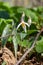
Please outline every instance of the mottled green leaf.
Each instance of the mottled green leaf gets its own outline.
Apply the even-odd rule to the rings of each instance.
[[[1,35],[2,38],[1,40],[2,44],[2,48],[3,47],[6,45],[8,38],[8,36],[5,36],[10,34],[10,24],[7,24],[2,33],[2,37]]]

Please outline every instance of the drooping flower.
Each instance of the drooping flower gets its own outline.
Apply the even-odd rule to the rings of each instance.
[[[25,13],[23,12],[21,19],[21,21],[17,27],[17,31],[18,29],[21,25],[23,29],[26,33],[27,32],[26,29],[26,24],[29,28],[31,24],[31,18],[29,16],[28,23],[24,22]]]

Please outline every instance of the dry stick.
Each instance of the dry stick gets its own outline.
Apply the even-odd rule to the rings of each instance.
[[[30,49],[27,50],[24,54],[19,61],[18,60],[16,64],[13,65],[19,65],[21,61],[23,61],[27,54],[31,51],[33,50],[31,49],[33,49],[38,38],[41,33],[42,33],[43,29],[37,34],[37,35],[33,43],[33,44]]]

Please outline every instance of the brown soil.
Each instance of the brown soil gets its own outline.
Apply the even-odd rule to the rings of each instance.
[[[6,62],[6,65],[14,65],[16,61],[16,60],[13,54],[8,48],[4,47],[4,48],[0,50],[0,65],[2,65],[3,61]],[[2,50],[3,50],[3,51],[2,52]]]

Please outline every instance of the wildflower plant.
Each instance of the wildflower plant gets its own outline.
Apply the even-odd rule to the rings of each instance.
[[[18,24],[17,29],[18,31],[18,29],[21,25],[23,29],[26,33],[27,32],[26,28],[26,24],[29,28],[31,24],[31,21],[32,23],[30,16],[27,23],[25,22],[24,21],[25,13],[23,11],[22,15],[20,24]]]
[[[12,20],[12,24],[7,24],[6,27],[4,29],[2,34],[2,39],[1,38],[2,46],[4,48],[4,46],[6,46],[6,43],[7,43],[9,37],[9,34],[14,35],[12,36],[13,45],[14,45],[15,56],[17,58],[17,49],[18,49],[18,37],[17,37],[17,30],[20,26],[21,25],[25,32],[28,32],[26,31],[26,25],[29,27],[30,27],[31,24],[31,19],[30,18],[28,19],[28,23],[24,22],[24,16],[25,16],[25,13],[23,12],[22,17],[21,17],[21,23],[17,26],[17,29],[15,27],[14,21]],[[7,34],[8,36],[6,36]],[[24,35],[24,34],[23,34]],[[24,36],[25,37],[25,36]]]
[[[43,7],[41,8],[40,7],[35,9],[31,9],[31,8],[27,9],[26,8],[16,7],[16,8],[15,7],[14,8],[10,8],[9,11],[12,11],[9,14],[10,19],[4,19],[2,18],[2,20],[0,19],[0,33],[2,33],[0,35],[2,34],[1,38],[2,46],[4,48],[4,46],[6,46],[6,44],[11,35],[12,41],[14,46],[15,56],[17,58],[17,50],[18,50],[18,44],[21,45],[21,46],[26,48],[27,47],[27,48],[30,48],[34,40],[37,33],[40,32],[40,29],[43,28]],[[39,37],[37,41],[35,46],[35,52],[37,52],[37,53],[43,53],[43,31],[42,34]],[[17,31],[19,27],[20,28],[20,26],[22,26],[22,28],[23,28],[24,32],[19,32]],[[28,17],[27,23],[26,21],[24,21],[24,19],[26,14],[26,17]],[[21,15],[22,12],[21,20],[20,23],[18,24],[19,21],[20,19],[19,15]],[[27,30],[26,25],[28,28],[30,27],[30,30],[29,31]],[[6,9],[8,13],[8,10]],[[14,25],[17,24],[16,26]],[[13,19],[12,21],[11,19]],[[12,22],[12,24],[10,24]],[[18,27],[16,28],[16,26]],[[2,30],[4,31],[2,32]],[[14,14],[14,15],[11,15]],[[19,42],[18,42],[19,39]],[[42,12],[40,13],[40,12]],[[6,21],[6,20],[8,20]],[[6,23],[8,23],[6,24]],[[5,25],[7,25],[5,26]],[[2,7],[1,7],[2,8]],[[4,8],[3,9],[4,9]],[[6,17],[5,17],[6,18]],[[3,21],[3,22],[2,22]],[[18,26],[17,25],[18,25]],[[30,26],[31,26],[31,27]],[[4,27],[5,27],[5,28]],[[4,29],[3,29],[4,28]],[[19,36],[19,37],[18,37]]]

